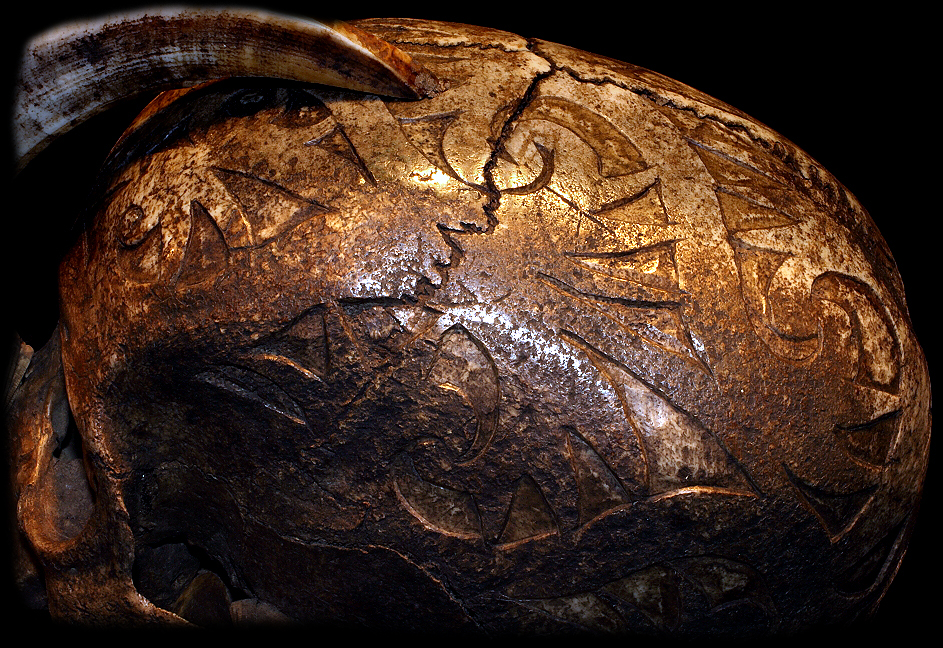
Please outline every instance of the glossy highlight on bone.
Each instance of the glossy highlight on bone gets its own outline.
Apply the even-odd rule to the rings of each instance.
[[[17,167],[22,168],[53,139],[120,100],[150,92],[196,85],[205,81],[227,77],[271,77],[322,84],[400,98],[417,98],[435,93],[438,81],[400,50],[350,25],[323,23],[254,10],[159,8],[57,27],[37,36],[24,49],[14,103],[13,129]]]

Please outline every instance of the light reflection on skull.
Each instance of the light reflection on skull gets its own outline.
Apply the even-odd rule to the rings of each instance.
[[[22,396],[22,426],[44,429],[20,448],[41,471],[56,442],[65,388],[82,437],[89,480],[86,500],[49,497],[76,464],[56,460],[20,501],[30,540],[46,565],[51,608],[68,618],[172,620],[169,610],[200,624],[245,617],[417,628],[520,630],[772,631],[853,615],[881,596],[902,554],[923,471],[929,428],[926,368],[901,310],[899,283],[845,227],[847,219],[868,220],[852,199],[829,200],[830,177],[814,183],[788,165],[775,146],[757,147],[743,131],[774,140],[774,135],[744,118],[739,129],[650,97],[680,96],[674,83],[627,65],[606,70],[584,53],[495,32],[406,22],[408,48],[453,87],[430,100],[399,103],[313,87],[217,84],[194,92],[134,132],[113,157],[96,220],[62,266],[62,369],[51,346]],[[456,47],[448,59],[435,54],[443,33],[502,44],[501,48]],[[398,32],[381,20],[364,25],[391,40]],[[722,109],[699,95],[683,100],[708,112]],[[59,500],[79,503],[72,512],[48,509]]]

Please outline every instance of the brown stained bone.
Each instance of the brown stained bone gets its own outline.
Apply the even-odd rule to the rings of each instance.
[[[869,216],[833,177],[786,139],[742,114],[662,76],[558,45],[479,28],[425,22],[373,20],[356,26],[397,46],[450,85],[424,101],[397,102],[315,87],[222,83],[189,93],[143,122],[112,154],[94,223],[61,267],[63,376],[83,442],[99,526],[85,528],[70,542],[100,548],[98,527],[112,530],[119,556],[100,554],[122,566],[112,586],[93,578],[102,570],[31,533],[55,595],[73,583],[97,585],[99,620],[117,618],[106,603],[132,587],[170,602],[178,588],[135,580],[162,550],[191,575],[195,561],[226,587],[233,620],[257,604],[272,618],[412,630],[653,633],[684,637],[789,632],[866,615],[885,593],[905,549],[925,471],[929,438],[929,383],[925,362],[907,319],[900,282]]]

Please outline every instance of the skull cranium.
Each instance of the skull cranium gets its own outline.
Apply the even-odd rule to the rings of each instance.
[[[21,432],[20,512],[27,535],[43,562],[52,609],[66,618],[174,620],[200,596],[232,615],[242,610],[305,621],[430,628],[658,630],[692,634],[733,627],[740,631],[791,630],[832,617],[851,616],[880,598],[903,552],[925,466],[929,427],[929,380],[892,274],[845,227],[871,228],[869,216],[822,168],[768,129],[663,77],[549,43],[532,44],[500,32],[433,23],[366,21],[360,27],[398,44],[452,86],[423,102],[396,102],[313,86],[219,83],[192,92],[139,126],[113,154],[95,219],[62,265],[60,338],[40,354],[13,407]],[[67,452],[53,455],[65,427],[65,392],[83,442],[88,485]],[[71,483],[83,497],[63,495]]]

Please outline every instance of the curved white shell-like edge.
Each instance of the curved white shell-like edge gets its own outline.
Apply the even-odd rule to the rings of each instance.
[[[22,57],[14,101],[13,130],[17,167],[21,168],[56,137],[122,99],[139,94],[195,85],[213,79],[236,76],[262,76],[317,83],[391,96],[414,98],[425,92],[416,85],[430,87],[421,69],[399,50],[349,26],[333,25],[256,10],[215,8],[160,7],[62,25],[41,34],[28,43]]]

